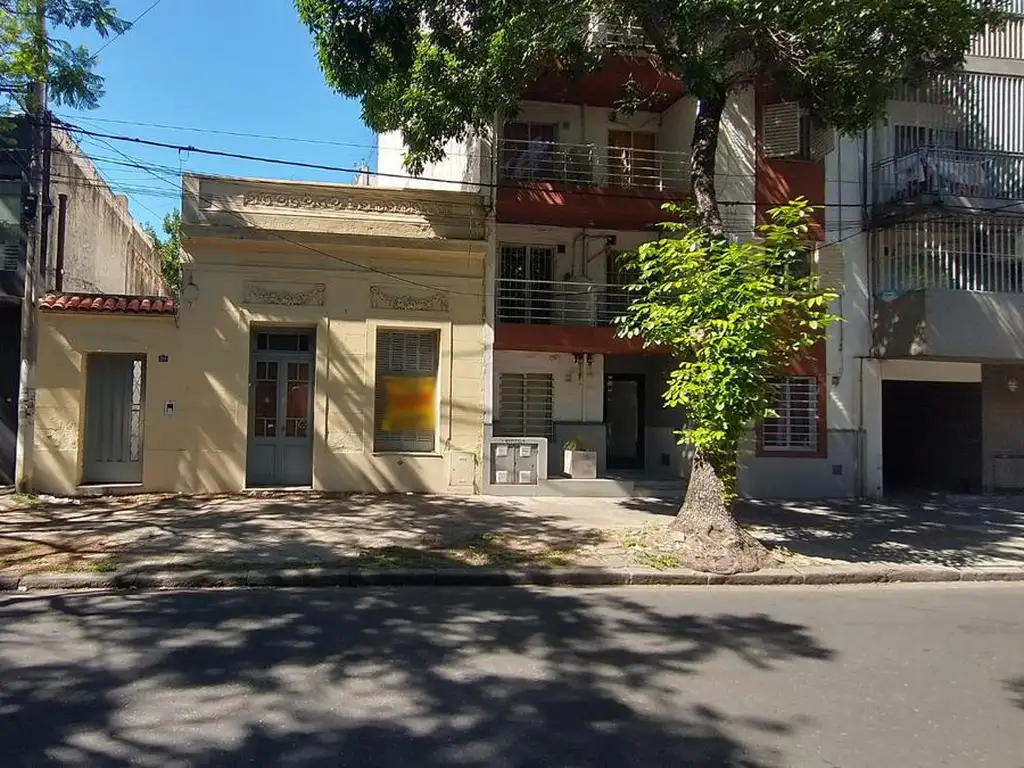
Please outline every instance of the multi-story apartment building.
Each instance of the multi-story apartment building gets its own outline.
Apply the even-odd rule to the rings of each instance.
[[[740,491],[751,496],[823,497],[877,495],[902,489],[976,491],[1024,485],[1024,391],[1015,395],[1024,376],[1024,167],[1024,26],[1018,19],[977,39],[963,72],[941,78],[927,88],[893,94],[889,121],[861,136],[840,138],[816,129],[798,105],[784,102],[769,83],[740,94],[730,102],[721,128],[716,185],[729,231],[748,238],[767,207],[801,195],[820,207],[815,259],[821,278],[841,294],[833,310],[845,316],[810,359],[794,364],[779,380],[779,417],[753,429],[740,474]],[[598,453],[599,476],[613,480],[682,478],[688,470],[688,452],[674,438],[685,416],[661,405],[670,359],[617,336],[610,322],[626,302],[615,254],[657,237],[662,202],[689,196],[688,151],[697,104],[645,55],[642,40],[628,25],[599,25],[595,32],[609,46],[603,68],[572,82],[545,75],[526,92],[517,113],[496,122],[493,135],[450,146],[446,160],[398,184],[476,189],[492,198],[487,434],[547,438],[548,477],[561,473],[561,445],[573,437]],[[404,152],[398,135],[379,137],[378,184],[395,185]],[[626,81],[660,94],[655,108],[625,116],[614,109]],[[603,493],[601,484],[576,487]]]
[[[862,181],[871,231],[862,246],[867,260],[856,278],[868,290],[866,317],[853,317],[848,325],[870,325],[872,336],[864,354],[862,391],[866,490],[872,494],[903,489],[963,492],[995,492],[1024,489],[1024,287],[1024,1],[1009,0],[1016,17],[1001,30],[990,30],[975,41],[963,72],[939,78],[928,87],[896,93],[890,107],[890,120],[863,137],[868,159],[861,176],[843,170]]]
[[[44,242],[41,252],[41,295],[49,290],[115,294],[126,293],[156,294],[164,292],[159,256],[150,237],[144,233],[128,212],[128,198],[113,193],[68,133],[54,125],[46,142],[46,193],[39,212],[44,218]],[[15,460],[20,357],[21,313],[26,260],[25,231],[36,203],[29,194],[27,178],[33,133],[26,117],[13,117],[5,129],[5,146],[0,155],[0,486],[13,481]]]

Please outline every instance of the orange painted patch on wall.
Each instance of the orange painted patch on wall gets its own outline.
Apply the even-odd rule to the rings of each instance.
[[[431,377],[389,376],[382,379],[385,397],[384,414],[381,423],[381,431],[387,433],[417,431],[428,431],[434,429],[436,423],[435,406],[435,379]]]

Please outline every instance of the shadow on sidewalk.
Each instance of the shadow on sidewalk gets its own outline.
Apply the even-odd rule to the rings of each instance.
[[[666,612],[612,593],[523,590],[405,590],[152,593],[143,596],[73,595],[0,599],[0,712],[0,765],[38,765],[56,757],[62,764],[243,765],[481,766],[588,765],[786,766],[781,751],[763,746],[815,725],[812,718],[735,717],[685,700],[680,680],[704,673],[704,665],[723,655],[735,656],[753,673],[778,674],[783,686],[789,660],[832,661],[836,656],[803,626],[777,621],[761,614],[701,616]],[[46,626],[61,628],[61,640],[38,640]]]
[[[881,562],[903,564],[929,564],[959,567],[987,564],[1024,564],[1024,499],[977,498],[896,499],[880,501],[778,502],[743,501],[738,504],[737,515],[741,522],[766,543],[786,547],[801,555],[834,559],[856,563]]]
[[[602,541],[599,529],[566,516],[491,497],[428,496],[413,494],[352,495],[309,492],[267,493],[252,495],[84,499],[76,504],[46,505],[6,514],[0,524],[0,569],[18,567],[20,557],[29,563],[40,546],[65,554],[69,565],[113,554],[122,563],[173,558],[192,567],[260,568],[264,566],[365,565],[386,567],[463,565],[467,562],[445,562],[451,550],[459,550],[476,565],[560,565],[559,555]]]
[[[802,501],[764,501],[741,499],[736,502],[736,516],[743,525],[769,546],[784,547],[799,555],[855,563],[881,563],[942,565],[956,567],[990,564],[1024,565],[1024,498],[976,497],[937,497],[933,498],[897,498],[880,501],[856,500]],[[626,499],[622,504],[624,510],[665,516],[666,521],[677,513],[680,501],[649,499]]]

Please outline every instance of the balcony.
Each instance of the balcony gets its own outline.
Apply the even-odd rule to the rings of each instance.
[[[667,201],[687,196],[690,188],[689,155],[684,152],[502,138],[499,143],[499,171],[498,220],[502,222],[614,229],[646,229],[666,218],[661,206]]]
[[[495,344],[498,349],[583,353],[627,353],[644,351],[640,340],[619,338],[613,324],[614,319],[625,311],[629,304],[629,296],[624,287],[588,282],[554,281],[499,278],[497,282],[496,335]]]
[[[654,47],[647,39],[639,23],[632,19],[602,19],[598,18],[592,24],[590,32],[590,39],[594,45],[616,50],[636,52],[653,52]]]
[[[1001,221],[959,223],[947,226],[909,225],[880,233],[880,250],[873,266],[875,303],[873,319],[874,355],[887,358],[926,358],[972,361],[1018,360],[1024,357],[1024,254],[1017,249],[1024,244],[1024,230],[1008,218]]]
[[[501,323],[515,323],[535,325],[553,325],[612,326],[615,318],[623,313],[629,304],[629,297],[625,288],[588,282],[544,281],[498,278],[497,321]]]
[[[599,147],[594,144],[568,144],[528,140],[501,139],[500,144],[500,180],[505,181],[544,181],[559,184],[622,189],[634,189],[687,191],[689,187],[689,157],[687,153],[625,147]]]
[[[1009,211],[1017,200],[1024,211],[1024,154],[937,148],[925,148],[883,161],[874,166],[874,188],[876,211],[883,215],[919,206],[943,205],[952,208],[970,208]]]

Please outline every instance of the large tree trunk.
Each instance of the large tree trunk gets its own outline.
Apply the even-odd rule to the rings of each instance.
[[[755,571],[768,564],[771,558],[766,548],[756,539],[741,528],[733,516],[731,497],[713,461],[698,453],[694,457],[685,499],[671,526],[674,540],[673,550],[680,557],[680,565],[704,572],[727,574]]]
[[[728,94],[727,90],[721,90],[706,98],[700,99],[693,135],[691,149],[691,179],[697,208],[702,220],[714,234],[722,234],[724,230],[715,187],[716,156],[721,119],[727,102]]]

